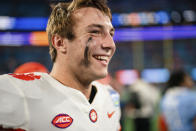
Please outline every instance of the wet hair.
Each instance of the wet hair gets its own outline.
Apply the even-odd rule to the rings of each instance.
[[[62,37],[62,38],[66,38],[71,41],[74,40],[75,36],[73,27],[76,25],[76,21],[73,16],[73,12],[79,9],[87,7],[91,7],[95,8],[99,10],[110,18],[111,21],[112,19],[111,11],[107,5],[107,1],[105,0],[74,0],[71,2],[66,2],[68,3],[62,2],[58,3],[53,9],[49,18],[46,31],[47,31],[49,46],[49,52],[51,56],[52,62],[55,62],[57,54],[57,52],[55,48],[53,47],[52,42],[52,36],[56,34]]]

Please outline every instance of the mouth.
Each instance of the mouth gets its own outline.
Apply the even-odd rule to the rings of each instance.
[[[94,58],[100,62],[105,66],[107,66],[109,62],[109,58],[110,60],[109,56],[99,55],[93,55]]]

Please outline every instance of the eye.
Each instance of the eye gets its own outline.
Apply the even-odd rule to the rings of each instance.
[[[100,34],[100,31],[98,30],[94,30],[89,33],[96,34]]]

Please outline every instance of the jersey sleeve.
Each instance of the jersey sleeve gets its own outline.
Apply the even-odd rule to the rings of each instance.
[[[0,125],[1,125],[5,128],[17,128],[23,125],[27,120],[25,107],[26,107],[25,103],[25,99],[24,94],[20,89],[18,83],[16,84],[12,78],[8,75],[1,75],[0,78]]]

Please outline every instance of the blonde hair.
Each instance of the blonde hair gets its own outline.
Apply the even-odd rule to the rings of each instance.
[[[52,40],[51,40],[53,35],[57,34],[64,38],[66,38],[71,41],[74,40],[75,37],[73,27],[76,23],[76,22],[73,17],[72,14],[75,10],[86,7],[91,7],[95,8],[99,10],[105,14],[111,19],[112,19],[112,16],[109,8],[106,3],[106,0],[73,0],[72,2],[66,3],[60,3],[56,5],[53,9],[49,18],[46,30],[48,35],[49,48],[49,52],[51,56],[52,61],[55,62],[57,53],[56,49],[54,48],[52,44]]]

